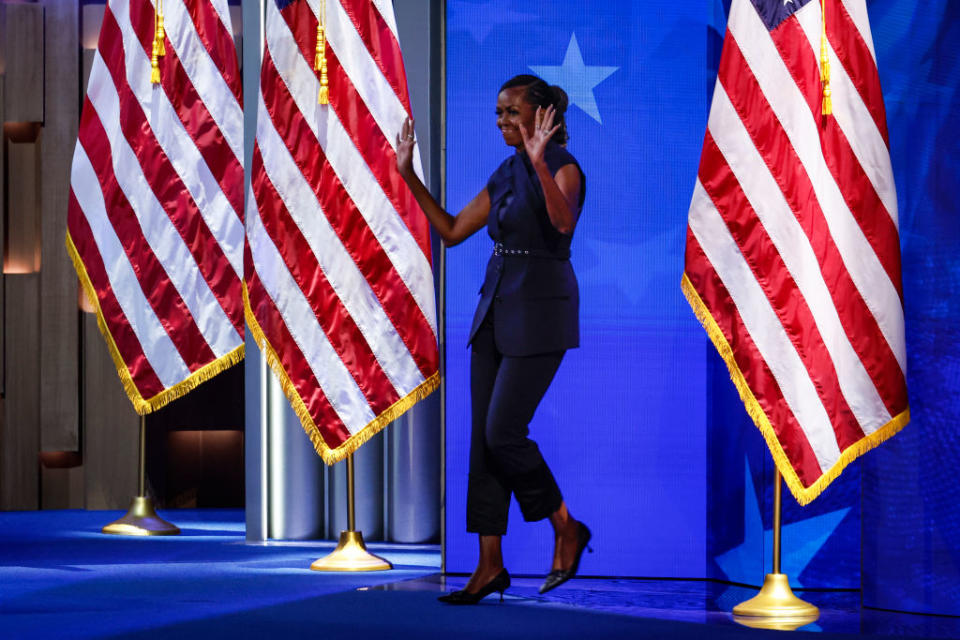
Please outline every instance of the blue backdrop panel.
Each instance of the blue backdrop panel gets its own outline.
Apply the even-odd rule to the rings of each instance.
[[[573,244],[573,261],[581,286],[582,348],[569,352],[530,429],[559,482],[573,514],[594,528],[596,554],[586,556],[582,572],[595,575],[704,576],[706,558],[706,338],[679,292],[686,213],[700,152],[707,107],[708,70],[704,5],[697,3],[542,1],[532,2],[451,0],[447,5],[447,205],[455,212],[483,188],[489,175],[509,153],[495,125],[494,109],[498,87],[509,77],[535,69],[571,94],[568,147],[581,163],[587,177],[587,198]],[[447,253],[447,511],[447,570],[472,571],[476,558],[476,540],[464,532],[469,427],[468,330],[492,241],[483,232]],[[504,549],[509,568],[516,573],[546,573],[553,545],[549,524],[525,525],[514,505]]]
[[[891,150],[898,193],[902,247],[911,423],[902,433],[864,459],[863,540],[863,601],[867,606],[960,616],[960,488],[957,481],[960,455],[957,421],[960,414],[960,328],[960,200],[956,197],[960,176],[960,66],[960,4],[953,0],[902,1],[874,0],[868,3],[887,108]]]

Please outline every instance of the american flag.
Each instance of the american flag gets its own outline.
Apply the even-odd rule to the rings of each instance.
[[[778,469],[801,505],[810,502],[855,458],[897,432],[909,421],[897,204],[889,153],[885,113],[865,0],[733,0],[695,188],[690,208],[683,291],[727,365],[748,411],[766,439]]]
[[[84,102],[72,167],[66,244],[85,292],[97,311],[99,325],[128,395],[139,413],[145,414],[165,404],[243,358],[242,256],[244,231],[242,222],[243,136],[240,77],[227,0],[166,0],[161,4],[165,54],[156,59],[160,83],[151,82],[153,44],[159,11],[149,0],[109,0]]]
[[[266,24],[249,203],[246,216],[245,275],[248,325],[261,346],[318,453],[330,464],[342,459],[439,384],[436,318],[428,225],[396,168],[394,138],[411,111],[391,0],[297,0],[271,0],[266,3]],[[322,72],[315,69],[319,20],[322,24],[330,104],[318,104]]]

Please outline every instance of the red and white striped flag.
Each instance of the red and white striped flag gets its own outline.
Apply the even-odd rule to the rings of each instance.
[[[696,185],[690,208],[683,291],[727,365],[748,411],[766,439],[778,468],[800,504],[809,503],[855,458],[897,432],[909,421],[897,204],[889,153],[885,115],[865,0],[733,0]]]
[[[247,246],[245,258],[248,324],[268,359],[318,453],[330,464],[342,459],[439,384],[436,320],[428,224],[395,167],[395,136],[411,111],[391,0],[325,0],[272,0],[268,0],[251,188],[246,217]],[[329,104],[317,104],[324,76],[328,80]]]
[[[227,0],[164,0],[160,13],[149,0],[110,0],[106,6],[98,49],[94,57],[73,160],[66,244],[85,292],[96,310],[99,324],[128,395],[140,414],[150,413],[243,358],[244,348],[242,281],[243,120],[238,65]],[[156,59],[159,83],[151,82],[153,45],[158,32],[166,51]],[[161,12],[163,32],[156,27]]]

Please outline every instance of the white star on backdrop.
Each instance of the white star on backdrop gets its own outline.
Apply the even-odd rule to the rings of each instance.
[[[560,66],[529,66],[532,70],[550,84],[560,85],[567,93],[571,104],[575,104],[596,121],[602,123],[599,111],[593,91],[595,87],[620,67],[596,66],[585,65],[575,34],[572,34],[563,62]]]

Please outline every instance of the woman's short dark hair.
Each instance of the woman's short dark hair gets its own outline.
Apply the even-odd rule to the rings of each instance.
[[[510,79],[501,86],[500,91],[518,87],[525,87],[525,100],[532,105],[541,107],[545,109],[550,105],[554,106],[556,113],[554,124],[560,126],[559,130],[553,135],[553,140],[559,144],[566,144],[569,138],[565,119],[565,115],[569,102],[567,94],[561,87],[549,84],[537,76],[530,74],[521,74]]]

